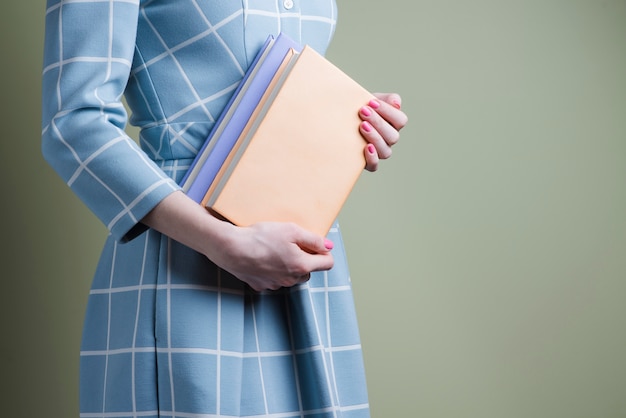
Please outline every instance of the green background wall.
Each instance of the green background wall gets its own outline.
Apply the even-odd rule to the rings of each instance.
[[[626,0],[557,0],[495,1],[359,0],[340,3],[340,25],[328,56],[372,91],[400,91],[410,121],[392,158],[375,174],[365,174],[342,213],[364,346],[373,416],[524,418],[626,417]],[[77,417],[77,363],[82,319],[90,279],[106,231],[44,163],[39,150],[39,82],[45,2],[8,0],[0,5],[1,84],[3,135],[0,145],[2,188],[2,288],[0,306],[3,417]]]

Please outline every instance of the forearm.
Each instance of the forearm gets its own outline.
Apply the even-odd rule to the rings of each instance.
[[[275,222],[258,223],[247,227],[238,227],[213,217],[207,210],[188,197],[181,191],[176,191],[165,198],[147,215],[141,220],[144,224],[203,254],[217,265],[233,274],[256,290],[275,289],[285,286],[290,286],[308,279],[310,272],[330,269],[334,263],[330,251],[332,243],[324,238],[303,229],[294,224]]]
[[[210,214],[207,210],[180,191],[176,191],[165,198],[150,212],[142,219],[142,223],[203,254],[215,262],[219,252],[224,250],[227,244],[227,237],[232,233],[233,225],[217,219]]]

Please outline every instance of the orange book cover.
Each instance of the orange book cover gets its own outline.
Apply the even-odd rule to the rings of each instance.
[[[326,235],[365,166],[364,150],[366,143],[360,134],[358,110],[374,96],[309,46],[305,46],[286,70],[271,96],[258,112],[258,120],[254,121],[238,149],[216,185],[205,199],[205,205],[213,213],[237,225],[245,226],[262,221],[292,222],[321,235]]]
[[[242,132],[224,161],[223,165],[217,173],[214,179],[201,202],[202,205],[206,206],[210,197],[213,196],[215,190],[223,184],[221,179],[233,168],[233,160],[239,156],[239,151],[244,144],[249,138],[250,131],[264,109],[265,105],[275,90],[284,72],[288,67],[296,53],[295,49],[290,49],[285,56],[269,84],[267,89],[260,100],[242,131]]]

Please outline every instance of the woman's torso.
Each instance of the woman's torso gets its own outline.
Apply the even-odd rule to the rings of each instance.
[[[333,35],[337,15],[335,1],[286,0],[270,1],[263,0],[225,1],[193,0],[149,0],[141,2],[134,61],[125,96],[132,112],[131,123],[141,128],[140,138],[142,147],[152,159],[165,165],[172,160],[191,160],[201,147],[214,123],[268,35],[283,32],[299,43],[310,45],[319,52],[324,53]],[[178,180],[185,170],[172,173]]]

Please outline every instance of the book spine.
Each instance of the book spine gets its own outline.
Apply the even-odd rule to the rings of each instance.
[[[257,54],[237,87],[227,103],[219,117],[216,121],[212,129],[180,183],[184,191],[189,194],[189,190],[192,185],[194,180],[197,176],[201,166],[205,161],[210,150],[214,144],[212,140],[216,133],[224,122],[225,117],[238,98],[238,96],[242,93],[242,89],[258,64],[265,51],[271,46],[274,41],[274,36],[269,35]]]
[[[269,47],[270,49],[264,60],[259,61],[260,56],[265,48],[261,50],[248,70],[238,89],[213,128],[212,132],[192,166],[200,164],[200,168],[195,169],[196,173],[192,176],[187,174],[183,180],[182,185],[188,196],[197,202],[201,202],[219,170],[244,128],[253,112],[287,53],[291,49],[298,51],[302,49],[300,45],[285,35],[281,33]],[[235,102],[239,102],[228,120],[224,120],[223,116]],[[255,71],[254,77],[250,82],[248,87],[244,92],[241,88],[247,78]],[[213,137],[213,133],[217,131],[217,125],[226,123],[218,137]],[[235,96],[244,95],[239,99],[235,100]],[[211,142],[215,143],[210,147],[205,146]],[[190,167],[189,173],[193,170]]]

